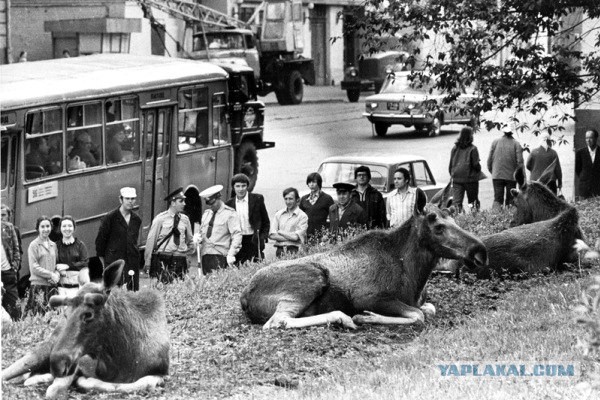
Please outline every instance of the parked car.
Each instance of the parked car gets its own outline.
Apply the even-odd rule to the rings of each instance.
[[[471,113],[467,104],[475,95],[473,90],[467,89],[460,95],[456,104],[448,109],[443,109],[441,103],[446,94],[434,88],[435,77],[431,76],[427,82],[423,79],[411,82],[411,71],[405,71],[395,72],[390,70],[388,75],[379,94],[373,95],[366,98],[364,115],[374,126],[377,136],[385,136],[390,126],[396,124],[407,126],[414,126],[415,130],[426,133],[430,136],[436,136],[440,134],[441,126],[445,124],[461,123],[470,125],[476,130],[479,125],[479,118]]]
[[[386,70],[391,68],[395,70],[401,70],[409,68],[405,63],[410,55],[406,52],[398,51],[386,51],[373,54],[373,55],[359,59],[358,66],[351,66],[345,69],[344,78],[341,83],[341,89],[347,91],[347,97],[350,102],[358,102],[361,92],[370,91],[375,91],[377,94],[381,88],[386,77]]]
[[[387,198],[395,189],[393,181],[393,175],[397,168],[403,167],[409,170],[412,178],[410,184],[422,189],[430,200],[439,190],[444,188],[446,184],[439,184],[433,176],[426,160],[422,157],[414,155],[398,154],[383,155],[379,154],[350,154],[330,157],[323,160],[318,170],[323,179],[322,190],[335,198],[335,190],[332,185],[337,182],[354,182],[354,170],[359,166],[364,165],[369,167],[371,171],[371,185],[382,193]]]

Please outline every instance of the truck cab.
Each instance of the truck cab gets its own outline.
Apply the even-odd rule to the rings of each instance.
[[[254,33],[250,30],[233,28],[227,28],[227,29],[200,31],[193,34],[193,47],[190,55],[192,59],[214,61],[234,59],[244,59],[249,67],[254,71],[254,75],[257,80],[260,79],[260,65],[258,49]]]

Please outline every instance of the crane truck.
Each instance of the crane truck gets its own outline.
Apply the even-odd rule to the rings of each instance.
[[[189,28],[192,33],[191,51],[185,50],[183,56],[188,58],[212,61],[237,59],[245,61],[254,71],[259,95],[263,96],[273,91],[281,105],[302,103],[304,84],[314,85],[315,79],[314,60],[301,56],[304,45],[302,27],[304,18],[301,0],[271,0],[263,1],[249,21],[244,22],[191,0],[140,0],[145,3],[186,22],[186,30],[185,37]],[[264,17],[260,27],[253,25],[254,17],[262,9]]]

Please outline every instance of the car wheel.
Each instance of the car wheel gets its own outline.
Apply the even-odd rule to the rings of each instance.
[[[420,125],[414,125],[414,128],[417,133],[422,133],[425,128],[425,127],[426,126],[418,124]]]
[[[428,129],[428,133],[430,137],[439,136],[439,135],[441,131],[441,127],[443,123],[443,119],[441,115],[436,115],[433,120]]]
[[[360,96],[360,90],[358,89],[349,90],[351,89],[347,90],[347,95],[349,102],[353,102],[353,103],[358,101]]]
[[[386,135],[389,127],[389,125],[385,123],[381,123],[377,122],[373,125],[375,125],[375,131],[377,135],[378,136],[382,137]]]

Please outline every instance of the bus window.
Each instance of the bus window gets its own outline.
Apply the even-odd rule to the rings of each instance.
[[[1,142],[0,164],[1,168],[0,167],[1,175],[1,189],[3,190],[7,187],[8,183],[8,166],[9,142],[8,137],[2,137]]]
[[[101,102],[96,102],[79,105],[67,106],[67,119],[68,123],[67,132],[68,158],[68,170],[72,171],[96,166],[102,164],[102,111]]]
[[[56,108],[52,109],[32,112],[27,113],[26,118],[25,164],[25,176],[26,180],[36,179],[46,176],[60,173],[63,169],[63,152],[62,109]]]
[[[225,95],[223,92],[218,94],[214,94],[212,103],[213,105],[213,145],[224,145],[230,143],[226,109]]]
[[[208,110],[208,89],[204,87],[198,88],[187,88],[179,91],[178,136],[178,151],[185,151],[207,147],[209,143]]]
[[[108,99],[105,104],[106,136],[106,160],[107,164],[136,161],[140,159],[140,136],[138,128],[139,123],[138,108],[138,102],[137,98],[129,98],[119,99]]]

